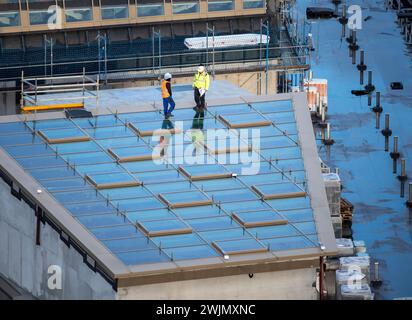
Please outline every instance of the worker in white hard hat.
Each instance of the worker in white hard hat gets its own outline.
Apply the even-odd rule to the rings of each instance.
[[[172,116],[172,111],[173,111],[175,107],[175,103],[172,97],[172,93],[171,82],[172,76],[169,72],[164,75],[164,78],[161,83],[161,90],[162,94],[164,111],[164,115],[166,119]],[[169,107],[170,104],[170,109]]]
[[[198,67],[197,72],[194,77],[192,86],[194,90],[194,98],[196,103],[196,107],[192,108],[196,111],[201,114],[203,113],[204,115],[205,103],[205,95],[209,88],[210,79],[205,67],[202,65]]]

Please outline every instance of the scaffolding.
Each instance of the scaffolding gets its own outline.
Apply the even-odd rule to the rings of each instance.
[[[86,75],[84,68],[82,75],[47,77],[25,78],[23,70],[21,77],[21,97],[20,104],[22,113],[79,108],[84,108],[86,99],[95,99],[97,110],[99,105],[99,92],[100,86],[99,75],[96,80]],[[68,93],[73,93],[73,95],[65,95]]]

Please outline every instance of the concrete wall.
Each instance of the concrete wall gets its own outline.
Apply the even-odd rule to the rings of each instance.
[[[197,299],[201,300],[214,299],[288,299],[309,300],[317,299],[316,289],[312,285],[316,280],[316,272],[315,268],[301,269],[260,273],[255,273],[251,279],[248,274],[232,276],[174,282],[136,286],[124,288],[118,288],[118,299]]]
[[[0,178],[0,272],[12,281],[35,296],[44,299],[115,299],[115,293],[110,284],[97,273],[93,272],[83,261],[82,256],[75,250],[66,246],[60,239],[58,233],[47,224],[41,224],[41,246],[35,246],[35,213],[24,201],[20,201],[10,194],[10,187]],[[62,273],[62,290],[49,290],[47,283],[49,276],[47,272],[50,265],[57,265],[61,267]]]

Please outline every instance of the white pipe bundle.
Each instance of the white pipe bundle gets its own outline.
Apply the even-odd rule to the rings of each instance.
[[[236,35],[214,36],[214,48],[238,47],[251,46],[256,46],[260,44],[266,44],[267,41],[270,41],[270,37],[265,35],[255,34],[240,34]],[[206,49],[207,37],[195,37],[191,38],[185,38],[184,43],[187,48],[195,50]],[[213,37],[209,35],[208,40],[208,47],[211,48],[213,47]]]

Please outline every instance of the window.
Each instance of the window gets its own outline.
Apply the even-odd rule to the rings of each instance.
[[[217,11],[232,10],[234,9],[233,0],[209,0],[208,3],[208,11]]]
[[[223,255],[240,254],[253,253],[264,252],[268,250],[260,243],[254,239],[243,239],[239,240],[218,241],[212,242],[213,247],[214,247]]]
[[[183,2],[179,3],[173,3],[173,7],[172,8],[173,14],[180,14],[197,13],[199,10],[199,3],[197,2]]]
[[[93,19],[92,9],[90,8],[79,8],[75,9],[67,9],[65,10],[66,22],[71,23],[71,22],[90,21]]]
[[[38,25],[47,24],[49,20],[49,19],[53,18],[53,17],[56,13],[52,11],[48,12],[47,10],[38,10],[34,11],[30,11],[30,24],[33,25]]]
[[[219,115],[218,117],[227,127],[232,129],[245,128],[265,126],[268,126],[272,124],[272,122],[266,119],[257,113],[243,113],[245,114],[229,115]]]
[[[265,3],[263,0],[243,0],[243,9],[250,9],[263,8]]]
[[[185,175],[193,181],[199,180],[214,179],[224,178],[228,178],[232,177],[232,173],[226,170],[225,167],[218,164],[209,164],[205,165],[201,165],[183,166],[179,166],[179,170]]]
[[[145,146],[140,147],[119,148],[109,149],[108,150],[108,151],[114,158],[120,162],[129,162],[138,161],[151,160],[159,157],[159,156],[152,154],[152,150]]]
[[[18,11],[14,12],[14,11],[10,12],[0,12],[0,27],[7,27],[16,26],[20,25],[20,16]]]
[[[106,20],[107,19],[123,19],[128,18],[128,8],[125,4],[125,6],[121,5],[123,6],[110,6],[102,7],[101,9],[102,19]]]
[[[151,4],[141,4],[137,5],[137,16],[141,17],[152,16],[159,16],[164,15],[164,4],[162,3],[157,4],[153,3]]]
[[[262,211],[255,211],[239,213],[233,213],[233,217],[240,223],[245,227],[255,227],[262,226],[279,225],[289,223],[282,216],[273,211],[267,210]]]
[[[177,219],[171,219],[169,220],[159,220],[153,221],[137,222],[138,226],[143,230],[146,235],[151,236],[161,236],[170,235],[183,234],[192,233],[192,228],[182,221]]]

